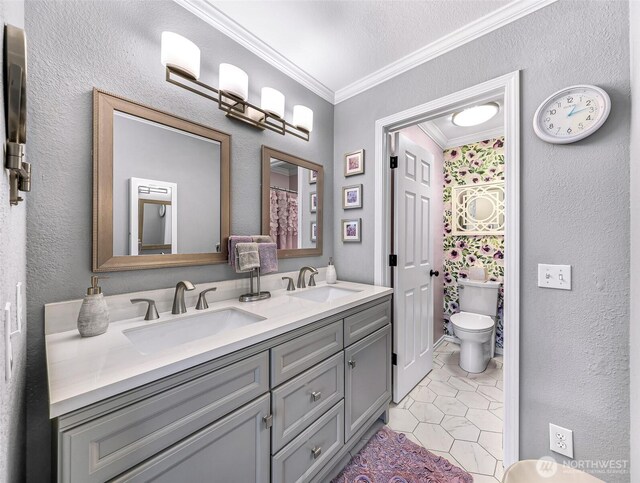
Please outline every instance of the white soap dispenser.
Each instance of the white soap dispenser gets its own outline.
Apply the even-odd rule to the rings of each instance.
[[[335,284],[337,280],[337,276],[335,267],[333,263],[333,258],[331,257],[328,264],[326,272],[326,283],[329,284]]]
[[[87,288],[87,293],[84,299],[78,316],[77,327],[82,337],[90,337],[100,335],[106,332],[109,324],[109,314],[108,307],[100,286],[98,286],[98,276],[91,276],[91,287]]]

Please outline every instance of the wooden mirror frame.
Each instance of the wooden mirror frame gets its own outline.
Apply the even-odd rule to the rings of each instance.
[[[211,128],[94,88],[93,93],[94,110],[93,117],[93,247],[92,268],[94,272],[105,272],[200,265],[223,263],[227,262],[227,240],[230,234],[230,155],[231,135]],[[158,254],[113,256],[113,111],[119,111],[196,135],[216,141],[220,143],[220,230],[221,252],[186,254]]]
[[[282,249],[278,249],[278,258],[291,258],[317,256],[322,256],[323,222],[324,175],[323,166],[318,164],[269,147],[262,145],[262,235],[270,235],[270,191],[271,159],[274,158],[317,172],[316,190],[318,203],[316,212],[317,234],[316,244],[315,248]],[[301,199],[299,203],[307,201]]]

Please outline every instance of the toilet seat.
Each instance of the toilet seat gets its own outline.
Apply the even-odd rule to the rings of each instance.
[[[486,315],[464,312],[458,312],[460,313],[453,314],[450,319],[453,325],[460,330],[470,332],[482,332],[494,329],[494,320],[490,317]]]

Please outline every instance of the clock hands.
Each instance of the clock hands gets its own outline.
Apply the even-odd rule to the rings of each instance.
[[[575,110],[577,106],[575,104],[572,109],[568,114],[567,117],[571,117],[571,116],[581,112],[588,109],[589,108],[584,108],[577,111]]]

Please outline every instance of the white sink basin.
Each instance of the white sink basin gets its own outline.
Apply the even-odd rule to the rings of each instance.
[[[234,308],[228,308],[183,318],[154,323],[150,325],[126,330],[122,332],[141,354],[149,354],[224,332],[243,327],[263,320],[266,318]]]
[[[317,302],[326,302],[341,298],[359,292],[359,290],[354,290],[342,288],[326,286],[313,288],[297,293],[291,294],[292,297],[296,297]]]

